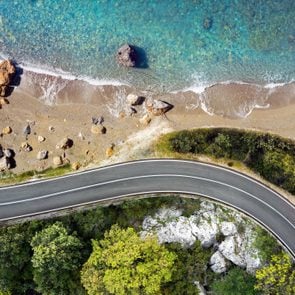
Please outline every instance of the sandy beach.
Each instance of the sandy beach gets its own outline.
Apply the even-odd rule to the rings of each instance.
[[[79,162],[83,167],[92,163],[99,165],[112,162],[112,157],[106,156],[106,150],[112,146],[117,157],[128,160],[144,156],[145,150],[154,139],[161,134],[169,131],[203,127],[213,127],[222,126],[255,129],[275,133],[295,140],[295,83],[274,87],[236,83],[218,84],[208,88],[202,93],[198,94],[191,91],[160,94],[137,90],[127,86],[109,86],[91,85],[85,81],[73,80],[65,80],[60,77],[24,71],[19,85],[8,98],[9,104],[3,105],[1,111],[0,130],[7,126],[11,127],[13,133],[2,136],[1,143],[3,147],[13,149],[15,153],[16,167],[10,171],[18,173],[33,169],[42,170],[53,165],[53,156],[61,156],[64,162]],[[143,124],[139,121],[147,112],[144,105],[136,106],[132,112],[125,96],[131,93],[141,95],[147,98],[162,100],[170,103],[175,107],[165,115],[151,117],[150,124]],[[95,134],[91,132],[92,117],[103,116],[106,134]],[[73,146],[67,150],[56,149],[56,144],[66,136],[73,140]],[[41,150],[48,150],[48,158],[44,160],[37,160],[36,155]],[[24,142],[29,143],[33,150],[28,152],[22,150],[20,145]],[[28,123],[31,127],[31,133],[27,139],[23,132]],[[132,148],[141,150],[142,154],[132,152]],[[38,136],[43,136],[46,141],[38,142]]]

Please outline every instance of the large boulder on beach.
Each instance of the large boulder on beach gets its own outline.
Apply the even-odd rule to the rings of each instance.
[[[167,102],[161,100],[149,99],[147,100],[146,101],[146,107],[147,111],[155,116],[163,115],[164,114],[173,108],[173,105]]]
[[[11,162],[10,158],[9,158],[5,156],[1,158],[0,159],[0,171],[5,171],[11,168]]]
[[[0,63],[0,96],[5,96],[7,91],[7,88],[10,83],[12,78],[15,73],[15,67],[11,61],[9,60],[5,60]]]
[[[16,70],[14,65],[12,61],[10,60],[5,60],[1,62],[0,63],[0,72],[6,72],[10,75],[11,75],[15,74]]]
[[[133,46],[128,44],[125,44],[119,48],[116,55],[116,59],[118,63],[119,64],[128,67],[134,67],[136,64],[136,54],[135,50]]]
[[[72,147],[73,145],[73,140],[67,137],[64,138],[56,144],[56,149],[67,149]]]

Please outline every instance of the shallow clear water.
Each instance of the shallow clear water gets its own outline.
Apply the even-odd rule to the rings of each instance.
[[[62,70],[77,75],[95,78],[125,81],[138,87],[160,90],[174,90],[200,84],[205,84],[229,80],[255,82],[288,82],[295,79],[295,0],[289,0],[173,0],[129,0],[100,0],[0,0],[0,52],[4,55],[12,58],[21,63],[29,63]],[[116,64],[114,56],[118,47],[125,42],[131,43],[145,50],[148,67],[139,69],[128,69],[120,67]],[[209,28],[203,28],[205,18]]]

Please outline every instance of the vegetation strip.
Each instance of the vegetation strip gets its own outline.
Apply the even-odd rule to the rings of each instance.
[[[203,128],[205,129],[184,130],[167,134],[161,137],[155,146],[156,152],[161,153],[161,155],[177,157],[190,157],[194,155],[205,155],[213,157],[217,159],[222,158],[227,159],[228,165],[232,167],[235,163],[232,161],[237,161],[242,163],[272,183],[282,188],[295,195],[295,142],[289,139],[285,139],[276,135],[252,131],[226,128]]]

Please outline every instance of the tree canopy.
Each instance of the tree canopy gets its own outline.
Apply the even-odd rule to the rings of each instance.
[[[81,257],[80,250],[82,245],[79,239],[73,235],[69,235],[65,227],[61,223],[56,222],[36,234],[32,239],[31,244],[33,251],[32,261],[33,269],[33,277],[36,284],[37,285],[36,290],[44,295],[67,294],[79,294],[79,286],[77,286],[79,271],[81,264]]]
[[[256,276],[257,282],[255,286],[255,289],[262,291],[263,294],[271,294],[278,295],[282,294],[287,295],[291,295],[295,294],[295,269],[294,264],[292,264],[291,258],[285,252],[280,254],[272,256],[271,261],[268,265],[256,271]]]
[[[87,262],[83,266],[81,274],[82,283],[89,295],[93,295],[107,292],[120,295],[127,294],[159,294],[160,290],[161,284],[171,280],[172,271],[175,258],[175,254],[170,252],[163,246],[158,243],[157,239],[153,237],[149,237],[145,239],[140,238],[133,228],[122,229],[115,224],[109,231],[105,233],[104,239],[100,241],[93,240],[93,251]]]

